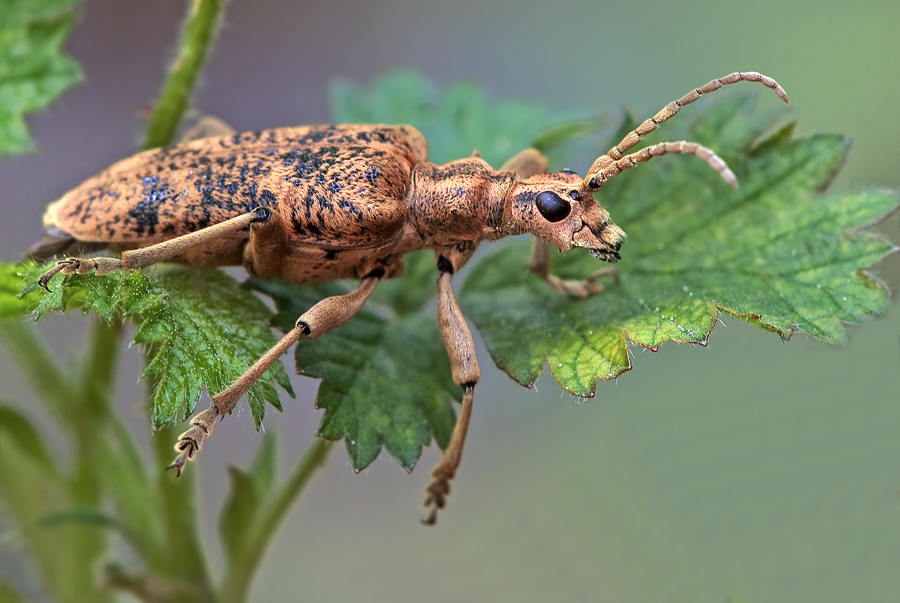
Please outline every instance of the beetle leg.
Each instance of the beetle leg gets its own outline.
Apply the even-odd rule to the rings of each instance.
[[[203,115],[184,131],[180,139],[180,143],[184,143],[207,138],[226,136],[235,134],[236,130],[219,118],[211,115]]]
[[[583,280],[564,280],[549,272],[549,244],[535,237],[531,259],[529,266],[530,270],[540,277],[555,291],[560,294],[576,297],[585,297],[603,290],[604,286],[596,280],[601,277],[610,276],[618,282],[619,277],[615,267],[605,267],[598,270]]]
[[[245,395],[256,381],[302,336],[315,338],[343,324],[360,310],[385,272],[379,268],[363,279],[356,290],[345,295],[329,297],[319,302],[298,318],[295,328],[290,331],[233,383],[226,389],[212,397],[213,406],[194,416],[190,422],[191,427],[179,436],[175,449],[179,454],[169,468],[174,468],[179,476],[186,462],[193,460],[201,450],[204,440],[212,434],[217,418],[223,417],[232,411],[241,397]]]
[[[533,148],[526,148],[519,152],[500,167],[500,171],[514,171],[519,180],[530,178],[535,175],[545,173],[548,167],[549,163],[546,157],[537,150]]]
[[[123,252],[121,258],[102,257],[90,258],[69,258],[59,261],[55,267],[49,270],[40,277],[39,284],[49,290],[49,282],[55,274],[60,272],[64,274],[96,272],[98,274],[105,274],[121,269],[138,269],[171,259],[192,248],[209,242],[229,233],[238,232],[258,223],[263,224],[269,222],[276,212],[264,207],[258,207],[253,211],[212,226],[150,246]]]
[[[437,306],[440,331],[451,362],[453,381],[464,388],[464,394],[461,409],[448,446],[444,452],[440,463],[431,473],[433,480],[426,490],[424,506],[433,508],[423,523],[433,525],[437,519],[437,512],[445,506],[447,496],[450,492],[449,483],[453,478],[460,463],[473,405],[475,384],[481,379],[472,336],[453,294],[450,281],[453,273],[453,265],[443,256],[438,257],[438,299]]]

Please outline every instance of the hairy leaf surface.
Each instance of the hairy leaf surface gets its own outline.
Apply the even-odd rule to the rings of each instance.
[[[151,345],[151,359],[142,376],[159,376],[150,414],[154,429],[193,413],[203,388],[214,394],[223,390],[276,342],[265,320],[272,314],[259,299],[241,288],[232,278],[218,270],[198,271],[181,268],[152,269],[141,272],[120,271],[107,275],[71,275],[53,280],[50,294],[36,287],[37,278],[47,268],[29,263],[21,266],[25,282],[30,284],[23,299],[32,307],[36,319],[48,311],[82,308],[85,313],[92,311],[106,321],[118,319],[136,320],[139,324],[133,343]],[[275,387],[276,383],[293,395],[287,375],[281,364],[277,364],[249,390],[250,408],[257,426],[263,420],[266,400],[280,410],[281,406]],[[0,273],[4,279],[0,292],[0,306],[12,304],[3,293],[9,288],[7,271]]]

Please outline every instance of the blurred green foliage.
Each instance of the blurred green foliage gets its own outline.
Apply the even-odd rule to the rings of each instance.
[[[0,88],[0,154],[21,153],[35,148],[25,121],[25,114],[43,109],[73,84],[81,80],[83,76],[79,66],[60,49],[76,19],[76,9],[81,0],[0,0]]]

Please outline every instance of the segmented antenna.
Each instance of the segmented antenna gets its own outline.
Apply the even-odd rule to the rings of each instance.
[[[733,187],[737,187],[738,183],[735,175],[723,159],[710,149],[697,143],[685,141],[665,142],[652,145],[632,154],[627,155],[610,163],[592,179],[589,185],[593,191],[599,190],[609,179],[627,169],[635,166],[639,163],[647,161],[654,157],[670,154],[688,154],[697,156],[707,162],[712,168],[718,172],[725,181]]]
[[[670,153],[693,154],[703,159],[719,172],[726,181],[733,186],[738,185],[734,175],[722,159],[709,149],[698,144],[683,141],[656,144],[637,153],[625,156],[624,152],[638,144],[642,137],[655,130],[660,124],[674,116],[683,107],[696,101],[702,95],[710,93],[724,86],[742,81],[758,82],[773,90],[784,102],[788,103],[788,97],[784,90],[774,79],[756,72],[735,72],[724,77],[715,79],[705,85],[686,94],[681,98],[670,103],[652,118],[647,120],[623,138],[621,142],[595,161],[583,180],[583,187],[586,191],[595,192],[601,188],[608,179],[626,169],[653,157]]]

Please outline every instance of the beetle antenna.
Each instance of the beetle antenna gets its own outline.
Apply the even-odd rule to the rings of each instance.
[[[591,185],[591,178],[602,186],[601,180],[596,177],[602,173],[609,174],[608,168],[613,164],[622,161],[624,152],[638,144],[642,137],[655,130],[660,124],[674,116],[681,108],[698,100],[702,95],[710,93],[724,86],[742,81],[758,82],[771,89],[787,104],[788,98],[783,88],[773,79],[757,72],[735,72],[721,78],[714,79],[705,85],[686,94],[680,99],[670,103],[660,111],[652,118],[647,120],[623,138],[621,142],[595,161],[584,180],[584,188],[593,192],[600,189]],[[724,179],[729,180],[720,169],[711,163],[714,168],[722,174]],[[692,153],[688,150],[680,151],[667,150],[666,153],[678,152]],[[718,158],[714,153],[698,145],[712,156]],[[646,161],[646,157],[637,161]]]
[[[735,175],[723,159],[710,149],[694,142],[678,141],[676,142],[666,142],[655,144],[611,162],[601,169],[592,170],[585,179],[585,186],[588,191],[595,192],[601,189],[609,179],[617,175],[626,169],[634,167],[639,163],[647,161],[654,157],[670,154],[685,154],[694,155],[706,161],[730,186],[737,187],[738,183]]]

